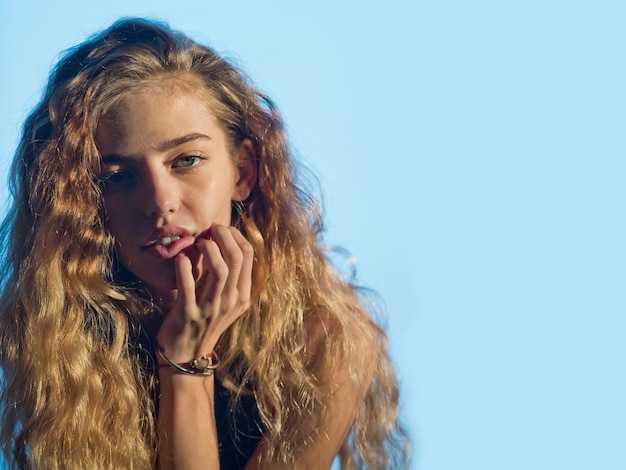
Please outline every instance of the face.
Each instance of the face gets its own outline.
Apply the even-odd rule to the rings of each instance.
[[[150,290],[161,298],[171,298],[175,295],[176,281],[174,270],[174,257],[185,250],[198,270],[199,254],[193,245],[198,237],[210,238],[209,231],[213,224],[230,225],[231,200],[241,201],[249,195],[256,175],[250,168],[253,149],[249,140],[233,151],[226,135],[204,99],[199,94],[165,84],[157,87],[152,86],[124,97],[110,114],[99,122],[95,141],[102,158],[100,171],[107,228],[115,236],[118,259],[127,269],[147,284]]]

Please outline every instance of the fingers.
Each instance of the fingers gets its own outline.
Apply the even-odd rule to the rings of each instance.
[[[198,294],[198,303],[202,305],[221,295],[229,275],[229,268],[223,256],[220,248],[217,242],[213,239],[210,240],[202,239],[196,243],[197,248],[202,254],[201,269],[205,278],[204,286],[198,286],[202,288]]]
[[[222,335],[230,326],[249,307],[252,282],[252,274],[254,253],[251,245],[235,227],[213,226],[210,231],[211,239],[202,238],[197,240],[194,250],[190,253],[180,253],[175,260],[175,265],[177,288],[177,297],[172,309],[164,320],[159,333],[161,344],[178,357],[186,357],[192,354],[200,354],[212,349]]]
[[[196,284],[192,270],[192,263],[188,256],[184,253],[180,253],[175,260],[175,265],[177,288],[177,296],[176,303],[179,309],[188,312],[193,311],[196,307],[196,293],[195,295]]]
[[[254,250],[252,246],[238,230],[233,227],[229,227],[229,229],[242,254],[243,258],[236,287],[237,291],[240,295],[240,300],[245,300],[245,306],[244,310],[249,307],[249,303],[252,285],[252,274],[254,255]]]
[[[202,269],[206,274],[206,284],[198,298],[199,305],[220,303],[222,312],[239,306],[239,314],[248,308],[251,288],[251,280],[253,260],[253,250],[251,245],[236,228],[217,225],[211,228],[211,240],[199,240],[197,244],[198,248],[202,254]]]

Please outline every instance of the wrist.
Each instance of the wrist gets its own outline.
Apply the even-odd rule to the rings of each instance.
[[[213,375],[220,364],[220,359],[214,351],[202,355],[185,362],[176,362],[169,357],[166,352],[157,339],[156,346],[158,357],[158,364],[159,368],[169,368],[175,372],[188,375],[211,376]]]

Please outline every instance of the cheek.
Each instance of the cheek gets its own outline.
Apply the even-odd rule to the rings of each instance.
[[[114,236],[116,240],[123,239],[128,231],[130,227],[131,220],[128,220],[128,211],[123,209],[121,205],[121,201],[117,201],[116,198],[110,198],[104,201],[104,223],[107,230]]]
[[[189,194],[193,194],[193,197],[188,198],[186,206],[195,219],[196,224],[203,225],[214,223],[225,224],[229,224],[232,207],[232,197],[233,188],[222,181],[212,182],[202,187],[201,190],[189,191]]]

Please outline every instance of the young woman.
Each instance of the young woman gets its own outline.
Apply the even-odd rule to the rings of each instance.
[[[213,51],[162,25],[137,19],[122,20],[69,52],[54,69],[42,101],[27,119],[12,168],[13,206],[4,223],[5,258],[0,311],[0,337],[3,378],[2,443],[8,463],[14,468],[203,468],[328,468],[338,454],[344,467],[393,468],[407,465],[406,438],[397,423],[398,389],[383,333],[369,317],[355,288],[336,274],[318,244],[322,223],[315,201],[305,190],[291,155],[278,111],[239,71]]]

